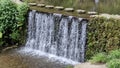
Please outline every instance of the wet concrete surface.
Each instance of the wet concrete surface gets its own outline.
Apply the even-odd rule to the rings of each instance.
[[[15,49],[13,50],[9,50],[4,52],[0,54],[0,68],[68,68],[69,65],[65,65],[61,63],[58,63],[47,60],[47,58],[43,57],[35,57],[35,55],[33,56],[29,54],[28,55],[26,54],[20,53],[16,51],[19,49]]]

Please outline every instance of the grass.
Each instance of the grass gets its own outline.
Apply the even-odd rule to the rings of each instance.
[[[109,52],[108,56],[108,60],[116,59],[120,59],[120,49],[118,50],[114,50]]]
[[[120,59],[114,59],[110,60],[107,64],[107,67],[110,68],[120,68]]]
[[[113,50],[108,53],[109,54],[103,53],[99,53],[93,56],[91,60],[90,61],[90,62],[95,64],[98,63],[106,63],[107,67],[110,68],[120,68],[120,49],[116,50]]]
[[[107,57],[106,53],[99,53],[97,54],[91,58],[93,59],[89,61],[94,64],[99,63],[106,63],[107,59]]]

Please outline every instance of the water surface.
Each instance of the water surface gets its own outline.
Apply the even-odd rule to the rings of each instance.
[[[32,55],[31,53],[25,52],[21,52],[21,47],[20,49],[16,48],[18,49],[9,50],[4,52],[0,54],[0,68],[65,68],[70,65],[66,65],[62,63],[59,63],[59,61],[51,61],[46,57],[42,57],[41,55],[41,57],[36,54],[37,55]]]

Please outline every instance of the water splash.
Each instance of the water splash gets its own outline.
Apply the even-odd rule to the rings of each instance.
[[[84,62],[85,52],[86,33],[87,20],[81,18],[77,18],[70,16],[65,16],[60,14],[52,13],[54,14],[50,13],[37,12],[34,10],[29,12],[29,16],[28,31],[28,36],[26,44],[26,48],[29,48],[34,50],[34,52],[40,51],[40,53],[42,52],[47,53],[46,55],[47,57],[56,56],[56,60],[58,58],[62,60],[63,61],[69,62],[71,63],[69,64],[74,64],[69,61],[72,60],[73,61],[80,62]],[[51,54],[52,55],[47,55],[47,54]],[[67,58],[65,59],[61,59],[63,58]],[[67,60],[66,60],[67,59],[69,59],[71,60]],[[44,53],[43,55],[45,55]]]

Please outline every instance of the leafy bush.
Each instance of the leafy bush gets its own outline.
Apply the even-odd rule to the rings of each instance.
[[[87,38],[88,42],[87,40],[87,46],[88,44],[86,55],[88,59],[95,54],[101,52],[108,52],[112,50],[119,49],[120,47],[120,28],[119,30],[120,26],[120,20],[118,19],[113,19],[99,18],[94,18],[89,20],[91,21],[88,23]]]
[[[107,59],[107,55],[104,53],[99,53],[95,55],[91,58],[93,59],[89,61],[92,63],[106,63]]]
[[[72,68],[74,67],[69,65],[67,66],[65,67],[67,68]]]
[[[112,60],[111,60],[107,63],[107,67],[110,68],[120,68],[120,59],[114,59]]]
[[[90,62],[95,64],[96,63],[107,63],[107,67],[110,68],[120,68],[120,49],[116,50],[113,50],[108,53],[109,54],[103,53],[99,53],[92,57],[92,61],[91,59]]]
[[[120,49],[118,50],[114,50],[109,52],[108,58],[109,60],[114,59],[120,59]]]
[[[5,46],[19,44],[21,40],[22,36],[20,35],[22,35],[24,30],[21,30],[24,28],[25,20],[25,16],[27,12],[28,8],[27,4],[23,3],[24,4],[20,4],[18,5],[14,3],[10,0],[0,0],[0,46],[4,46],[3,45]]]

